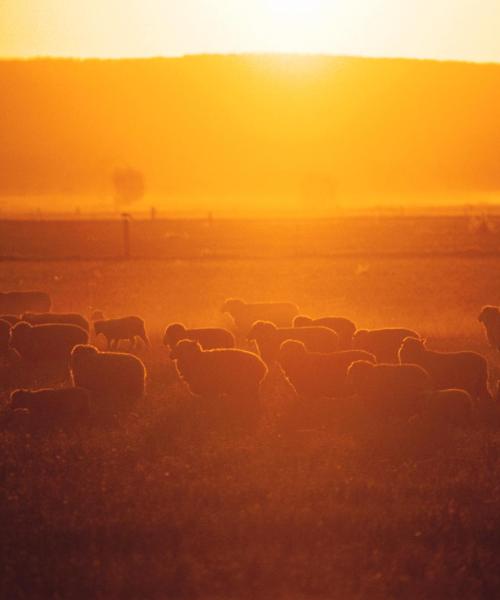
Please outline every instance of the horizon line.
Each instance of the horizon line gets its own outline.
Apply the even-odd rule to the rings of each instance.
[[[353,54],[342,54],[307,52],[246,51],[244,52],[214,52],[140,56],[96,56],[92,55],[84,56],[58,55],[22,55],[18,56],[10,55],[0,56],[0,62],[29,62],[44,61],[105,62],[150,61],[157,60],[177,60],[189,58],[197,58],[264,57],[316,58],[327,59],[349,59],[426,62],[471,64],[472,65],[500,65],[500,61],[458,58],[449,58],[389,55]]]

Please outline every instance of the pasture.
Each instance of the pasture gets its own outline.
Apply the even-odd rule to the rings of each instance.
[[[134,413],[115,426],[44,436],[0,432],[0,588],[4,598],[490,598],[500,595],[500,430],[491,422],[463,430],[416,423],[381,421],[351,412],[348,407],[329,403],[303,407],[279,376],[263,386],[265,416],[258,430],[250,435],[235,432],[220,422],[207,422],[185,387],[179,382],[160,337],[166,324],[177,321],[190,326],[230,324],[218,309],[226,297],[294,300],[306,315],[339,314],[352,318],[360,328],[403,325],[420,331],[433,349],[475,349],[489,358],[492,388],[500,376],[500,358],[488,347],[477,317],[482,304],[499,304],[498,259],[494,256],[370,256],[370,252],[350,257],[268,257],[114,261],[5,261],[0,263],[0,289],[44,289],[52,295],[55,310],[88,314],[97,308],[109,315],[136,314],[144,317],[153,348],[139,352],[150,372],[146,398]]]

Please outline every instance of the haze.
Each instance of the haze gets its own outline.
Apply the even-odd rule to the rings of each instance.
[[[3,0],[0,4],[0,57],[51,56],[94,57],[139,57],[210,53],[289,52],[454,59],[477,61],[500,61],[500,3],[495,0],[279,0],[116,0]]]

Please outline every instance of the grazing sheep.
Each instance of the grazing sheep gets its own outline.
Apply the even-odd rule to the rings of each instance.
[[[462,427],[471,426],[474,404],[472,397],[467,391],[460,389],[444,389],[430,392],[424,395],[423,399],[422,416],[436,422]]]
[[[24,313],[20,319],[33,325],[52,324],[66,324],[75,325],[83,329],[88,332],[89,330],[89,322],[82,315],[75,313]]]
[[[6,357],[9,351],[9,345],[11,324],[4,320],[0,319],[0,357]]]
[[[97,336],[101,334],[106,337],[107,343],[109,349],[116,349],[121,340],[129,340],[132,348],[136,346],[136,337],[142,339],[144,343],[148,348],[150,344],[145,331],[145,325],[143,319],[136,316],[130,316],[121,318],[102,320],[98,320],[94,322],[94,329]]]
[[[465,390],[476,400],[491,400],[491,396],[488,390],[488,367],[486,359],[477,353],[464,351],[460,352],[439,352],[426,349],[424,340],[412,338],[405,338],[399,352],[400,363],[411,363],[422,366],[429,374],[435,389],[450,389],[455,388]]]
[[[268,365],[277,360],[281,344],[285,341],[290,340],[302,341],[308,351],[326,353],[338,351],[338,335],[330,329],[325,327],[278,328],[272,322],[257,321],[252,327],[247,340],[255,340],[262,358]]]
[[[33,362],[38,362],[48,360],[57,360],[68,359],[74,346],[88,342],[88,333],[81,328],[74,325],[60,324],[49,324],[32,326],[28,323],[22,321],[11,328],[10,335],[10,345],[23,359]]]
[[[62,389],[43,389],[35,391],[17,390],[11,393],[11,410],[26,409],[30,411],[31,423],[33,427],[47,428],[63,426],[75,426],[84,424],[90,415],[90,396],[89,391],[82,388],[75,387]]]
[[[323,396],[330,397],[344,397],[347,391],[345,383],[348,368],[353,362],[361,360],[376,363],[375,357],[364,351],[349,350],[326,354],[313,352],[308,352],[303,342],[288,340],[281,344],[278,361],[289,381],[295,389],[298,395],[307,398],[315,398]]]
[[[352,339],[356,329],[355,324],[349,319],[342,317],[325,317],[314,319],[308,316],[302,315],[298,315],[293,322],[294,327],[324,326],[336,332],[339,337],[339,349],[349,349],[352,345]]]
[[[19,315],[27,311],[38,312],[46,312],[50,311],[51,305],[51,299],[47,293],[35,291],[17,291],[13,292],[0,292],[0,313]]]
[[[433,388],[429,374],[422,367],[412,364],[375,364],[365,361],[356,361],[348,368],[346,384],[351,391],[357,395],[371,407],[382,413],[398,416],[410,417],[420,412],[422,407],[422,395]]]
[[[377,361],[381,363],[398,363],[398,352],[403,340],[408,337],[420,337],[417,333],[409,329],[395,328],[385,328],[387,329],[369,330],[360,330],[356,331],[353,337],[353,348],[364,350],[373,354],[377,357]]]
[[[237,349],[225,349],[203,350],[198,342],[187,340],[181,340],[175,347],[171,353],[171,357],[176,363],[176,367],[180,376],[188,385],[191,392],[195,395],[208,399],[212,399],[225,395],[230,396],[233,401],[237,401],[239,409],[242,413],[241,417],[257,416],[259,409],[259,396],[260,386],[267,373],[267,367],[259,357],[253,353]]]
[[[169,346],[172,350],[179,341],[186,339],[193,341],[199,342],[201,346],[204,350],[223,348],[235,348],[235,342],[233,334],[225,329],[219,328],[186,329],[184,325],[180,324],[171,324],[166,329],[163,340],[165,346]]]
[[[479,322],[483,323],[489,343],[495,350],[500,350],[500,311],[498,307],[490,306],[484,306],[478,318]]]
[[[4,315],[0,315],[0,319],[9,322],[11,326],[15,325],[16,324],[22,320],[19,316],[10,314],[6,314]]]
[[[113,352],[101,352],[93,346],[87,345],[77,345],[71,353],[71,372],[74,385],[88,390],[93,394],[107,401],[107,405],[113,408],[123,409],[132,407],[134,403],[143,397],[145,389],[146,368],[141,360],[135,356],[130,354]]]
[[[227,299],[222,307],[222,311],[231,315],[238,330],[243,335],[247,335],[253,324],[257,321],[269,321],[280,327],[290,327],[294,318],[299,312],[298,308],[295,304],[288,302],[274,302],[246,303],[240,299]]]

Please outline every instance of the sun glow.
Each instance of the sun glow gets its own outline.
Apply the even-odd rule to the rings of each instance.
[[[322,0],[264,0],[262,8],[261,21],[263,25],[262,33],[268,46],[271,41],[274,50],[280,52],[310,52],[316,38],[324,32],[324,26],[327,16],[332,17],[334,2],[327,3]]]

